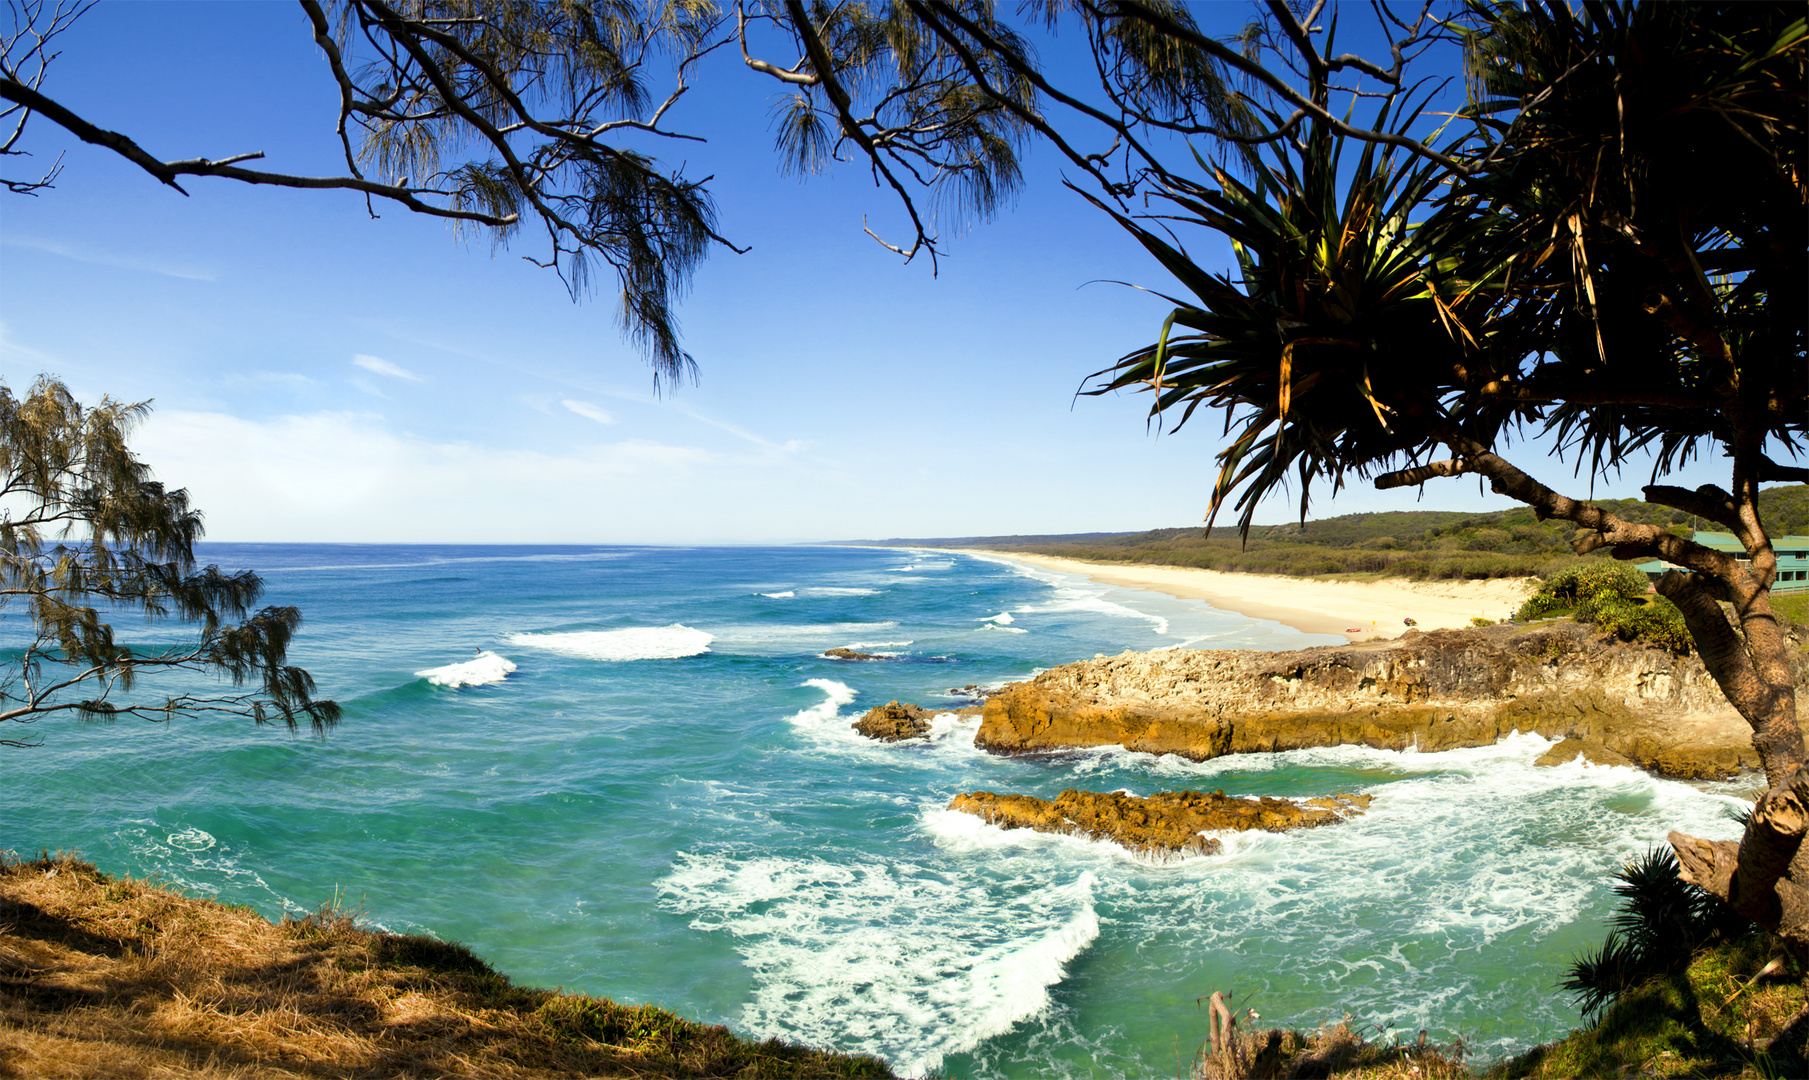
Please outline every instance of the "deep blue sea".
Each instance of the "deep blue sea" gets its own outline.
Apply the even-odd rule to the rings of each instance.
[[[464,942],[516,981],[659,1005],[750,1034],[882,1055],[905,1075],[1175,1077],[1206,1033],[1196,998],[1225,989],[1269,1023],[1310,1027],[1349,1016],[1369,1030],[1461,1040],[1482,1060],[1563,1034],[1579,1017],[1554,987],[1570,958],[1600,941],[1612,901],[1608,871],[1673,830],[1734,837],[1731,788],[1660,781],[1630,769],[1530,765],[1551,743],[1532,735],[1454,753],[1399,753],[1353,748],[1191,762],[1109,749],[1010,760],[974,750],[976,721],[942,717],[929,743],[873,744],[848,728],[864,710],[892,699],[957,707],[951,688],[997,685],[1058,664],[1131,648],[1293,648],[1336,641],[1160,595],[952,552],[821,547],[723,548],[208,545],[202,558],[265,575],[269,602],[301,606],[307,620],[291,653],[346,710],[342,726],[323,740],[222,716],[167,724],[39,722],[40,748],[0,751],[0,848],[75,850],[109,872],[159,879],[276,917],[338,902],[380,927]],[[1370,813],[1336,828],[1229,838],[1224,855],[1158,866],[1108,844],[996,828],[943,809],[954,794],[979,789],[1053,796],[1067,787],[1140,793],[1182,788],[1288,796],[1372,792]],[[822,659],[836,645],[887,655],[880,663]]]

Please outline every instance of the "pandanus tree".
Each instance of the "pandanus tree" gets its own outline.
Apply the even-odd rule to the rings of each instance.
[[[1657,589],[1679,608],[1706,667],[1748,723],[1768,782],[1738,843],[1670,835],[1686,877],[1803,950],[1809,949],[1809,774],[1796,709],[1796,652],[1769,601],[1777,560],[1757,502],[1761,483],[1809,479],[1799,460],[1809,409],[1805,130],[1805,26],[1801,4],[1474,4],[1463,29],[1470,99],[1435,160],[1367,139],[1352,165],[1351,136],[1309,120],[1298,138],[1267,142],[1245,181],[1218,167],[1200,181],[1165,178],[1160,195],[1173,210],[1159,222],[1118,218],[1187,287],[1158,340],[1101,373],[1092,391],[1148,390],[1153,421],[1177,427],[1203,406],[1222,415],[1228,429],[1208,518],[1233,505],[1245,530],[1258,503],[1294,482],[1303,513],[1317,487],[1361,477],[1384,489],[1473,473],[1543,517],[1575,523],[1575,550],[1672,563]],[[1561,493],[1509,461],[1511,441],[1536,433],[1554,438],[1592,478],[1643,455],[1653,463],[1645,498],[1715,523],[1738,538],[1744,555],[1725,553]],[[1235,274],[1208,274],[1168,239],[1189,224],[1230,238],[1237,258]],[[1719,455],[1728,462],[1728,482],[1689,489],[1661,482],[1688,461]],[[1403,133],[1384,108],[1376,132]]]

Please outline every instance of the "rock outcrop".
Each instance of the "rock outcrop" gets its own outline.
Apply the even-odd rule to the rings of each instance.
[[[1564,738],[1532,763],[1536,766],[1545,767],[1567,764],[1574,761],[1580,756],[1588,763],[1597,765],[1632,766],[1634,762],[1599,742],[1591,739],[1573,738]]]
[[[860,719],[851,725],[855,731],[867,737],[886,742],[899,741],[927,735],[931,726],[929,720],[939,712],[894,700],[870,710]]]
[[[836,647],[824,651],[821,655],[825,658],[852,661],[874,661],[888,658],[875,654],[862,652],[843,647]]]
[[[1345,795],[1300,801],[1267,797],[1247,798],[1227,797],[1222,790],[1206,793],[1190,791],[1158,792],[1145,799],[1120,792],[1100,793],[1068,789],[1051,801],[1030,796],[979,791],[955,796],[948,808],[968,813],[1006,829],[1025,828],[1113,841],[1136,853],[1163,856],[1218,853],[1223,845],[1218,839],[1201,835],[1202,831],[1241,831],[1255,829],[1275,832],[1334,823],[1368,808],[1370,795]]]
[[[1589,741],[1663,776],[1700,779],[1725,778],[1758,765],[1747,727],[1696,658],[1602,638],[1589,627],[1558,619],[1529,626],[1508,625],[1419,633],[1393,641],[1278,652],[1239,650],[1173,650],[1105,657],[1051,669],[989,698],[975,745],[1003,755],[1105,745],[1203,760],[1225,755],[1350,744],[1429,751],[1490,744],[1514,730]],[[1809,671],[1798,653],[1798,686],[1809,683]]]

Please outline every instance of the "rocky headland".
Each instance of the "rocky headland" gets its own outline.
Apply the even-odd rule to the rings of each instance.
[[[1387,749],[1432,751],[1491,744],[1515,730],[1576,742],[1556,760],[1626,761],[1665,777],[1720,780],[1758,766],[1747,723],[1734,712],[1697,658],[1602,637],[1592,628],[1565,619],[1408,634],[1396,640],[1278,652],[1242,650],[1175,650],[1107,656],[1054,668],[1007,687],[987,700],[975,745],[995,753],[1018,754],[1107,745],[1203,760],[1226,755],[1355,744]],[[1797,651],[1798,686],[1809,684],[1809,665]]]
[[[1144,799],[1121,792],[1099,793],[1068,789],[1052,801],[1024,795],[977,791],[956,796],[948,806],[1006,829],[1026,828],[1049,833],[1075,835],[1116,842],[1136,853],[1163,856],[1219,853],[1222,841],[1201,834],[1207,831],[1242,831],[1254,829],[1275,832],[1334,823],[1365,810],[1372,797],[1348,794],[1300,801],[1268,797],[1252,798],[1227,797],[1222,790],[1205,793],[1191,791],[1159,792]]]

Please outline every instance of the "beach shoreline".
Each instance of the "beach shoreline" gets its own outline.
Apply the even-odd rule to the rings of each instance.
[[[1399,577],[1368,582],[1306,578],[1135,563],[1107,563],[1029,553],[974,549],[948,549],[968,555],[1002,559],[1057,572],[1081,574],[1100,584],[1157,592],[1180,599],[1197,599],[1219,609],[1279,623],[1310,634],[1340,635],[1351,641],[1398,637],[1407,629],[1406,618],[1421,630],[1468,627],[1477,616],[1495,621],[1509,617],[1535,588],[1533,578],[1506,578],[1469,581],[1413,581]]]

